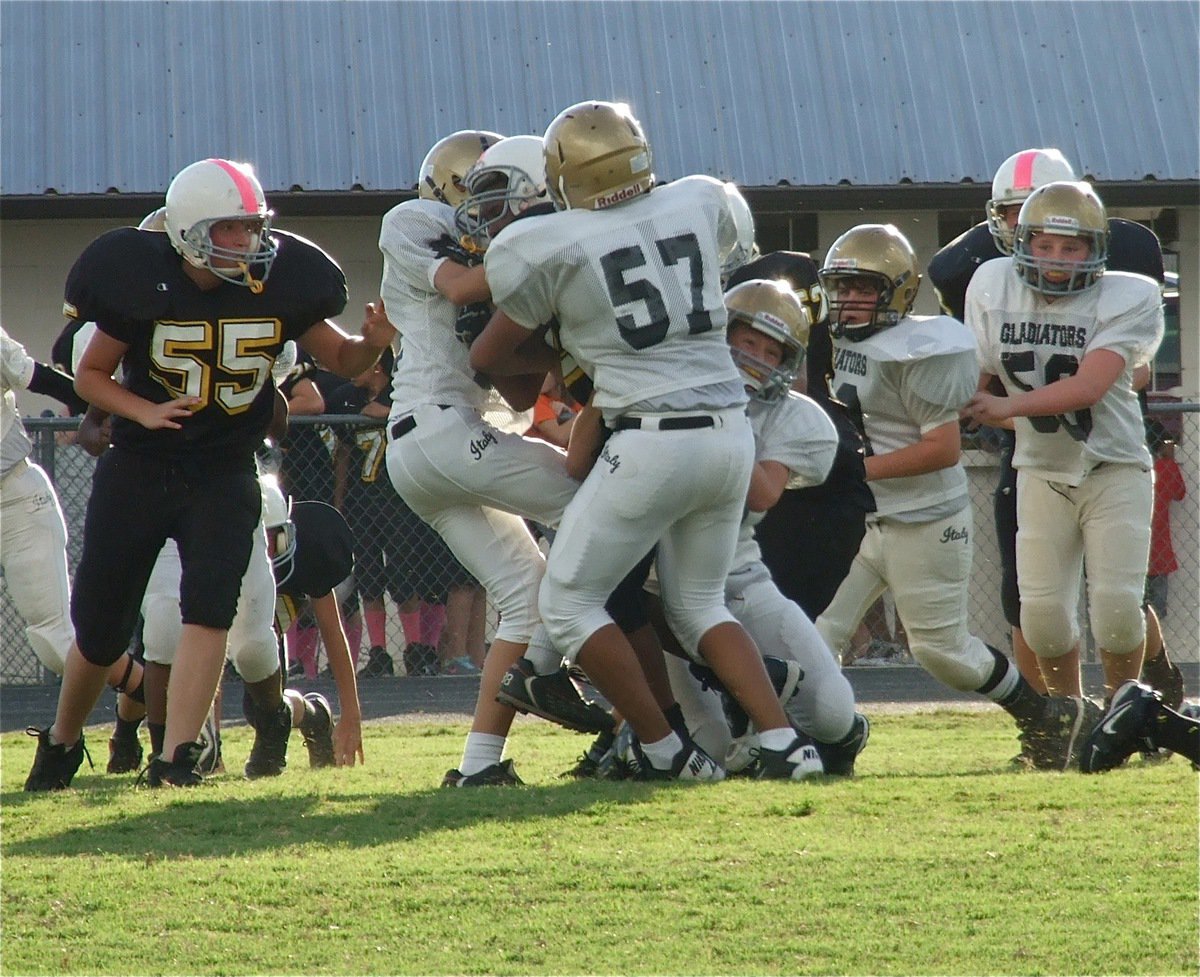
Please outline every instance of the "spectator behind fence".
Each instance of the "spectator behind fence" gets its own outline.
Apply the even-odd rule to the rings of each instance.
[[[1182,501],[1188,492],[1179,466],[1175,459],[1175,441],[1169,438],[1161,438],[1155,445],[1154,477],[1154,495],[1151,526],[1151,539],[1146,588],[1146,600],[1154,609],[1160,619],[1167,616],[1168,586],[1169,575],[1179,568],[1172,540],[1170,521],[1170,506],[1173,501]]]

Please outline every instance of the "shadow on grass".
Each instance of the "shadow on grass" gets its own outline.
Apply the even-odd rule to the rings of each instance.
[[[410,793],[379,796],[332,791],[303,796],[214,797],[203,787],[181,792],[164,792],[162,807],[121,817],[116,796],[129,790],[128,784],[96,785],[77,793],[79,800],[105,814],[105,820],[90,827],[74,825],[56,833],[4,846],[4,856],[64,856],[99,853],[135,857],[224,858],[293,846],[366,847],[415,839],[427,834],[457,830],[500,820],[510,823],[526,819],[558,819],[565,815],[599,813],[616,805],[645,804],[658,789],[696,789],[672,784],[587,782],[556,785],[449,790],[437,788]],[[0,802],[10,815],[37,798],[23,792],[9,791],[0,796]]]

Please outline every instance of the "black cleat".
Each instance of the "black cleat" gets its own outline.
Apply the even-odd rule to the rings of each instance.
[[[24,791],[33,792],[60,790],[67,788],[86,755],[90,766],[92,762],[85,745],[82,733],[76,744],[69,748],[61,744],[50,744],[49,728],[40,730],[29,726],[26,731],[28,735],[37,737],[38,743],[33,765],[24,786]]]
[[[566,778],[587,779],[602,779],[614,760],[614,746],[616,738],[613,733],[600,733],[592,744],[579,758],[575,766],[565,772],[562,776]]]
[[[516,773],[511,759],[506,759],[500,763],[491,765],[474,774],[464,775],[457,769],[452,769],[445,774],[441,784],[443,788],[483,787],[488,786],[521,786],[523,782]]]
[[[333,738],[333,720],[331,707],[327,699],[320,693],[312,692],[303,696],[305,704],[305,713],[299,727],[304,742],[307,749],[311,768],[331,767],[336,765]]]
[[[115,733],[108,742],[109,756],[106,771],[110,774],[122,774],[134,772],[140,768],[144,752],[135,728],[127,733]]]
[[[754,775],[757,779],[781,779],[800,780],[825,773],[820,753],[810,738],[802,734],[797,734],[790,745],[782,751],[771,750],[760,746],[757,757],[757,763]]]
[[[152,757],[144,774],[145,781],[152,789],[164,786],[187,787],[197,786],[203,782],[203,776],[199,770],[198,765],[204,744],[197,742],[180,744],[174,751],[173,759],[169,762],[158,756]]]
[[[522,657],[503,676],[496,700],[521,712],[535,715],[572,730],[587,733],[612,733],[615,725],[612,716],[598,705],[585,701],[570,676],[567,667],[562,667],[547,676],[537,676],[529,659]]]
[[[870,729],[868,720],[863,714],[856,713],[850,732],[841,740],[835,743],[824,743],[820,741],[813,741],[820,757],[826,774],[836,776],[853,776],[855,761],[857,757],[867,745]]]
[[[1067,770],[1077,762],[1083,745],[1100,719],[1101,709],[1087,697],[1082,698],[1053,696],[1046,698],[1044,714],[1037,720],[1025,725],[1020,735],[1023,753],[1029,755],[1032,766],[1038,769]]]
[[[285,698],[273,714],[265,716],[255,715],[252,724],[255,729],[255,737],[251,752],[244,768],[244,776],[249,779],[280,775],[286,766],[287,747],[292,727],[292,715],[291,706]]]
[[[1155,747],[1150,738],[1154,721],[1163,705],[1163,698],[1159,691],[1139,682],[1131,680],[1123,684],[1114,695],[1109,708],[1092,731],[1080,753],[1080,768],[1084,774],[1103,772],[1121,765],[1134,752],[1140,750],[1154,751]]]
[[[683,746],[674,757],[670,768],[662,769],[655,767],[645,755],[639,742],[634,738],[632,742],[632,748],[636,761],[636,770],[632,775],[633,779],[651,781],[711,782],[725,780],[725,771],[714,759],[689,738],[683,740]]]

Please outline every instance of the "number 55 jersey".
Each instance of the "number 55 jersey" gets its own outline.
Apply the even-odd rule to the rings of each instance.
[[[1049,300],[1020,282],[1010,257],[980,265],[967,289],[966,321],[977,337],[981,370],[999,377],[1009,395],[1037,389],[1076,373],[1083,358],[1091,351],[1108,348],[1125,359],[1124,371],[1094,406],[1062,415],[1014,418],[1016,441],[1013,466],[1052,482],[1078,486],[1090,470],[1102,463],[1128,463],[1150,469],[1152,460],[1146,447],[1142,415],[1132,384],[1133,369],[1148,363],[1161,343],[1164,326],[1161,295],[1157,282],[1138,274],[1107,271],[1093,288]]]

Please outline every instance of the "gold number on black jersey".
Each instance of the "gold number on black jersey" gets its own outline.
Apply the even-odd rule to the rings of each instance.
[[[189,396],[201,399],[197,411],[215,403],[231,415],[241,413],[249,408],[269,379],[274,357],[270,350],[280,344],[283,335],[279,320],[234,320],[218,320],[215,327],[209,322],[156,322],[149,347],[150,375],[167,389],[173,397]]]

